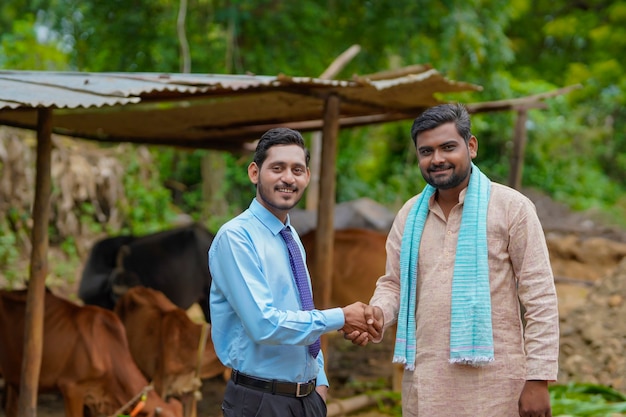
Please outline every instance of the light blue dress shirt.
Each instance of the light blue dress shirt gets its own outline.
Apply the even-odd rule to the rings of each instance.
[[[209,267],[213,278],[210,292],[211,332],[216,354],[223,364],[242,373],[261,378],[295,382],[304,382],[317,378],[317,385],[329,385],[324,369],[324,360],[322,352],[315,359],[308,353],[308,346],[323,334],[343,327],[345,318],[341,308],[305,311],[301,310],[299,295],[290,265],[287,247],[279,232],[290,222],[288,217],[286,225],[254,199],[248,209],[222,226],[215,237],[208,252]],[[292,227],[293,234],[306,260],[300,238]]]

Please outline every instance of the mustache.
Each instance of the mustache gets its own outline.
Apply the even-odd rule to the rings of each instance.
[[[298,189],[298,187],[294,185],[284,184],[284,183],[280,185],[278,185],[274,188],[277,189],[287,189],[293,191],[297,191]]]
[[[436,172],[454,168],[454,165],[450,164],[441,164],[443,165],[430,166],[428,169],[429,172]]]

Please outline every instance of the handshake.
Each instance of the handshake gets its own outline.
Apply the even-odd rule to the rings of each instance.
[[[380,307],[367,305],[361,302],[357,302],[342,308],[345,318],[345,322],[344,327],[339,330],[347,340],[351,340],[353,344],[365,346],[371,341],[381,341],[384,321],[383,313]]]

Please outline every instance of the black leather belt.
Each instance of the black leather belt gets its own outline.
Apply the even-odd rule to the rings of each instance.
[[[316,384],[316,379],[302,383],[295,383],[264,379],[254,377],[240,373],[239,371],[233,370],[231,376],[232,381],[236,384],[260,391],[275,394],[294,397],[304,397],[309,395],[315,390]]]

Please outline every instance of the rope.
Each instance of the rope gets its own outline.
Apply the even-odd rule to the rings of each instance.
[[[135,406],[131,412],[130,416],[135,417],[141,410],[145,406],[145,402],[147,397],[147,393],[153,389],[153,385],[149,385],[144,387],[141,391],[125,404],[108,417],[118,417],[123,414],[121,413],[125,410],[132,404],[136,401],[141,398],[141,401]]]

